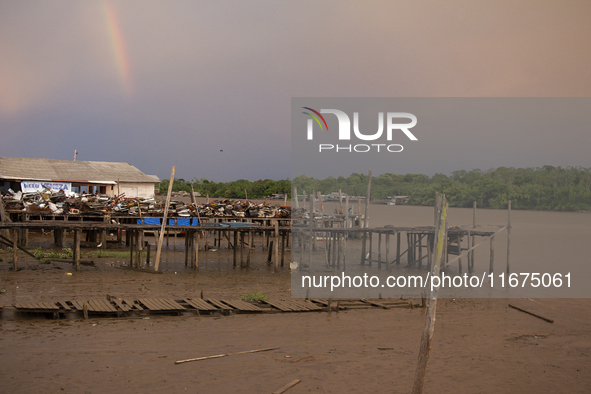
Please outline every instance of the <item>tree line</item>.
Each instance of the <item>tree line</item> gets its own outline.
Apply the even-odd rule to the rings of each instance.
[[[436,174],[431,177],[420,174],[408,174],[404,175],[388,173],[372,177],[371,200],[378,200],[396,196],[408,196],[410,205],[434,205],[435,192],[445,194],[451,207],[471,207],[473,201],[477,201],[479,207],[488,208],[506,208],[508,200],[512,200],[512,209],[523,209],[572,211],[581,210],[591,210],[591,168],[542,166],[534,168],[515,168],[501,167],[484,171],[478,169],[453,171],[451,175]],[[340,190],[351,196],[365,196],[367,189],[368,175],[355,173],[346,178],[341,176],[321,179],[301,175],[290,181],[289,179],[276,181],[268,179],[253,181],[243,180],[215,183],[204,178],[187,181],[183,179],[174,179],[173,190],[191,192],[191,185],[196,192],[216,198],[244,199],[247,193],[249,198],[262,198],[275,194],[287,194],[289,199],[294,186],[300,195],[304,189],[308,195],[314,191],[326,194]],[[160,194],[167,193],[169,180],[165,179],[160,183]]]
[[[533,168],[515,168],[501,167],[484,171],[477,169],[469,171],[461,170],[452,172],[451,176],[436,174],[431,177],[419,174],[409,174],[403,175],[387,173],[372,178],[371,189],[371,200],[397,196],[408,196],[410,205],[434,205],[436,192],[445,194],[451,207],[471,207],[474,200],[481,208],[507,208],[508,200],[512,200],[512,208],[519,209],[573,211],[580,210],[591,210],[591,168],[577,167],[561,167],[545,166]],[[314,190],[319,191],[323,194],[341,190],[351,196],[365,196],[367,189],[368,175],[354,173],[347,177],[317,179],[301,175],[294,179],[292,183],[297,188],[300,195],[304,189],[308,195]]]
[[[215,198],[237,199],[254,198],[263,198],[275,194],[288,194],[288,198],[291,198],[291,182],[288,180],[281,180],[277,181],[269,179],[253,181],[244,180],[244,179],[228,182],[216,182],[208,180],[204,178],[187,181],[181,178],[175,178],[173,182],[172,191],[177,192],[181,191],[190,192],[192,187],[195,192],[199,192],[204,196],[208,195]],[[160,182],[159,194],[167,194],[170,179],[165,179]]]

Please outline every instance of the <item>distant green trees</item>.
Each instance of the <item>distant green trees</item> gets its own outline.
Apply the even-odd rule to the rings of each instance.
[[[245,190],[249,198],[262,198],[274,194],[288,194],[288,198],[291,198],[291,182],[288,180],[281,180],[277,181],[268,179],[253,181],[243,180],[245,179],[229,182],[221,182],[217,183],[204,178],[198,179],[195,178],[191,181],[187,181],[181,178],[174,179],[172,190],[176,192],[180,191],[191,192],[191,185],[195,191],[211,197],[234,199],[245,199]],[[159,192],[166,195],[169,185],[169,179],[165,179],[160,182]]]
[[[516,209],[558,210],[566,211],[581,210],[591,210],[591,168],[542,166],[535,168],[515,168],[501,167],[484,171],[476,169],[469,171],[455,171],[449,176],[442,174],[436,174],[431,177],[419,174],[384,174],[372,178],[371,199],[384,199],[388,196],[404,195],[409,196],[409,203],[413,205],[433,205],[435,192],[445,193],[451,207],[471,207],[473,201],[477,201],[478,206],[486,208],[505,208],[509,199],[512,200],[512,207]],[[340,190],[350,195],[365,196],[367,186],[367,175],[354,173],[347,178],[342,177],[336,178],[331,177],[320,180],[301,175],[293,179],[293,185],[297,187],[300,195],[304,189],[308,195],[314,190],[319,191],[324,194]]]
[[[479,207],[490,208],[505,208],[510,198],[514,209],[558,210],[563,211],[591,210],[591,168],[542,166],[534,168],[517,168],[501,167],[484,171],[478,169],[453,171],[451,176],[436,174],[431,177],[420,174],[408,174],[404,175],[387,173],[372,178],[371,199],[384,199],[389,196],[409,196],[410,205],[433,205],[435,192],[445,193],[451,207],[471,207],[473,201],[477,201]],[[324,195],[341,190],[349,195],[366,196],[368,175],[355,173],[347,177],[316,179],[302,174],[291,181],[289,179],[276,181],[268,179],[255,181],[241,180],[217,183],[204,178],[187,181],[181,178],[174,180],[173,191],[191,191],[191,184],[196,192],[216,198],[244,199],[246,190],[249,198],[260,198],[275,194],[286,194],[291,198],[291,186],[298,187],[298,194],[305,190],[307,194],[319,191]],[[166,194],[169,180],[165,178],[160,185],[160,193]]]

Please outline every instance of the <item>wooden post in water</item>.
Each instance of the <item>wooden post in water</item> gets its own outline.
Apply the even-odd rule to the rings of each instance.
[[[254,238],[252,230],[249,230],[248,235],[248,247],[247,260],[246,267],[248,268],[250,267],[251,259],[251,251],[253,247]]]
[[[279,235],[278,220],[274,220],[274,243],[275,247],[274,254],[275,258],[274,259],[274,271],[278,273],[279,267]]]
[[[459,233],[458,233],[457,237],[458,249],[458,256],[461,256],[461,237]],[[458,258],[458,263],[459,273],[461,274],[463,269],[462,264],[461,258]]]
[[[287,235],[285,231],[282,234],[281,239],[282,237],[281,248],[281,267],[284,267],[285,249],[286,243],[286,239]]]
[[[236,267],[237,263],[237,258],[238,238],[238,234],[237,229],[234,229],[233,234],[233,266]],[[203,247],[206,248],[206,246]]]
[[[385,257],[386,263],[386,268],[389,272],[390,268],[389,254],[390,242],[390,234],[388,233],[386,233],[385,237],[386,237],[385,241],[386,245],[386,253]]]
[[[368,180],[367,193],[365,203],[365,214],[364,227],[366,228],[368,227],[369,211],[369,207],[371,191],[372,170],[370,168],[368,176]]]
[[[434,213],[434,224],[437,225],[438,215],[438,206],[437,206],[439,199],[439,193],[437,192],[435,192],[435,196]]]
[[[241,231],[240,234],[240,266],[241,268],[245,268],[244,253],[245,236],[244,231]]]
[[[381,257],[382,239],[382,234],[380,231],[378,234],[378,268],[381,269],[382,261]]]
[[[176,168],[174,165],[172,168],[171,175],[169,180],[169,184],[165,206],[163,221],[161,226],[159,239],[158,239],[156,256],[155,259],[155,271],[158,271],[160,262],[163,239],[167,222],[167,218],[172,189],[172,187],[174,180],[174,176]]]
[[[141,266],[141,249],[142,251],[141,243],[141,239],[140,235],[141,231],[139,230],[135,232],[135,236],[136,256],[136,260],[135,264],[136,268],[140,268]]]
[[[75,265],[76,271],[80,271],[80,240],[81,236],[80,231],[82,230],[76,229],[74,231],[74,246],[73,261]]]
[[[397,232],[397,237],[396,256],[396,265],[399,265],[400,263],[400,259],[401,255],[400,251],[401,241],[401,233],[399,232]]]
[[[7,221],[7,217],[5,211],[5,209],[2,196],[0,194],[0,220],[1,222],[5,222]]]
[[[508,203],[508,214],[507,235],[507,260],[506,273],[510,275],[510,248],[511,228],[511,200],[509,200]]]
[[[129,245],[130,250],[129,267],[133,267],[134,246],[134,237],[133,230],[128,229],[125,233],[129,236],[129,240],[127,243],[128,247]],[[74,234],[74,239],[76,239],[76,234]]]
[[[493,273],[494,271],[494,235],[490,237],[490,258],[489,269],[489,273]]]
[[[368,181],[367,192],[365,202],[365,212],[364,223],[363,227],[366,228],[368,227],[368,213],[370,196],[371,188],[371,183],[372,171],[370,168],[368,176]],[[361,265],[365,265],[366,253],[367,232],[364,231],[363,234],[362,248]],[[371,255],[371,250],[370,253]]]
[[[421,394],[423,391],[424,383],[434,329],[436,316],[437,298],[439,285],[431,290],[427,306],[424,328],[421,341],[417,366],[412,394]],[[438,222],[435,229],[435,249],[433,255],[434,263],[431,272],[431,277],[438,277],[443,258],[443,249],[446,242],[445,233],[447,214],[447,202],[444,195],[442,198],[438,198],[438,206],[442,208],[439,209]]]
[[[422,269],[422,255],[423,257],[422,248],[422,244],[423,234],[417,234],[418,238],[418,268],[421,269]]]
[[[349,226],[349,195],[346,195],[345,199],[346,203],[346,215],[345,228],[348,228]]]
[[[18,229],[14,228],[12,232],[13,234],[13,246],[12,244],[13,252],[13,268],[15,272],[17,271],[18,267],[18,253],[17,255],[18,249]]]
[[[195,270],[197,270],[199,265],[199,254],[200,240],[200,236],[199,231],[195,231],[194,233],[195,241],[194,240],[195,246],[195,251],[194,249],[195,254],[193,268]]]
[[[477,228],[476,227],[476,214],[477,202],[473,200],[473,229]],[[474,269],[474,258],[475,250],[472,250],[470,255],[469,258],[469,264],[471,267],[471,273]],[[471,247],[474,246],[475,241],[475,237],[473,234],[471,237]]]
[[[468,270],[470,274],[473,272],[473,268],[471,259],[472,253],[475,251],[470,251],[469,253],[468,251],[467,260]],[[472,237],[471,232],[472,231],[468,230],[467,239],[468,243],[468,247],[469,249],[472,248],[473,244],[473,241]]]

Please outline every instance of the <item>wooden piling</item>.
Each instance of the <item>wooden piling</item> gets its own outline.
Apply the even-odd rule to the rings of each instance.
[[[149,243],[147,243],[146,248],[147,252],[146,257],[146,268],[150,266],[150,260],[151,248],[151,244]]]
[[[242,230],[240,233],[240,266],[241,268],[245,268],[244,254],[245,234]]]
[[[193,237],[194,235],[194,246],[195,244],[194,251],[194,259],[193,270],[197,270],[199,266],[199,255],[200,239],[199,232],[195,231]]]
[[[399,232],[396,233],[397,237],[396,256],[396,265],[399,265],[400,263],[400,259],[401,255],[400,251],[401,241],[401,233]]]
[[[238,233],[236,229],[233,232],[233,266],[236,267],[237,263],[237,257],[238,239]]]
[[[18,268],[18,253],[17,255],[18,249],[18,229],[14,228],[12,232],[13,232],[13,246],[12,244],[13,252],[13,270],[16,272]],[[2,198],[0,195],[0,199]]]
[[[432,289],[428,302],[424,327],[419,351],[419,355],[412,394],[421,394],[423,390],[426,371],[435,325],[437,301],[439,286]],[[444,243],[447,243],[446,235],[447,203],[445,196],[437,199],[437,205],[442,208],[438,210],[438,222],[435,229],[435,236],[436,244],[433,257],[434,263],[431,273],[432,277],[439,276],[443,257],[443,250]]]
[[[129,236],[129,240],[127,243],[130,249],[130,254],[129,267],[133,267],[133,263],[134,247],[134,237],[133,230],[127,230],[127,235]],[[75,236],[77,235],[75,234],[74,234]]]
[[[418,268],[421,269],[422,269],[422,242],[423,234],[418,234]]]
[[[253,248],[254,236],[254,234],[252,230],[249,230],[248,235],[248,247],[247,260],[246,267],[248,268],[250,267],[251,259],[251,252]]]
[[[381,269],[382,262],[381,257],[382,233],[378,233],[378,268]]]
[[[281,245],[281,265],[282,269],[284,267],[285,249],[286,243],[286,239],[287,235],[285,231],[282,233],[281,240],[282,238]]]
[[[76,229],[74,231],[74,249],[73,258],[76,271],[80,271],[80,240],[81,236],[80,231],[82,230]]]
[[[275,257],[274,262],[275,266],[274,268],[275,272],[278,272],[279,268],[279,235],[278,220],[274,220],[274,233],[275,253]]]
[[[346,217],[345,226],[343,227],[348,228],[349,226],[349,222],[350,218],[349,213],[349,195],[346,195],[345,200],[346,206],[345,204],[346,210]]]
[[[385,234],[385,239],[386,249],[385,254],[386,268],[389,272],[390,268],[389,254],[390,244],[390,234],[388,233]]]
[[[458,251],[458,256],[461,256],[462,249],[461,248],[461,237],[459,233],[458,233],[457,237]],[[463,269],[462,264],[461,258],[458,258],[458,265],[459,273],[461,274]]]
[[[508,200],[508,214],[507,235],[507,259],[506,272],[508,276],[510,273],[510,250],[511,230],[511,200]]]
[[[491,236],[490,239],[490,258],[489,269],[489,273],[493,273],[494,271],[494,236]]]

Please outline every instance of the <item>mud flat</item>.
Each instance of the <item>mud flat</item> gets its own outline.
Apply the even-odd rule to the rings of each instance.
[[[345,393],[384,392],[407,393],[411,391],[423,320],[424,309],[392,309],[388,310],[356,310],[327,313],[288,313],[269,315],[243,315],[216,317],[178,316],[152,316],[148,319],[128,318],[71,319],[51,320],[36,315],[25,319],[3,314],[0,320],[0,378],[3,393],[41,392],[178,392],[227,393],[269,393],[296,379],[302,380],[287,393]],[[591,317],[589,300],[555,299],[534,300],[457,299],[440,301],[425,390],[433,393],[466,392],[494,393],[507,392],[591,392]],[[197,296],[202,290],[211,297],[233,298],[251,291],[259,291],[273,298],[289,298],[290,274],[286,270],[276,274],[263,270],[205,270],[197,272],[166,272],[156,275],[117,269],[100,260],[95,266],[69,276],[64,274],[72,264],[50,264],[11,273],[6,262],[0,263],[0,287],[6,290],[0,297],[0,304],[9,305],[18,302],[51,300],[65,296],[81,297],[130,296],[161,296],[174,297]],[[276,346],[277,350],[174,365],[177,360]],[[554,319],[552,324],[508,307],[512,301]]]

